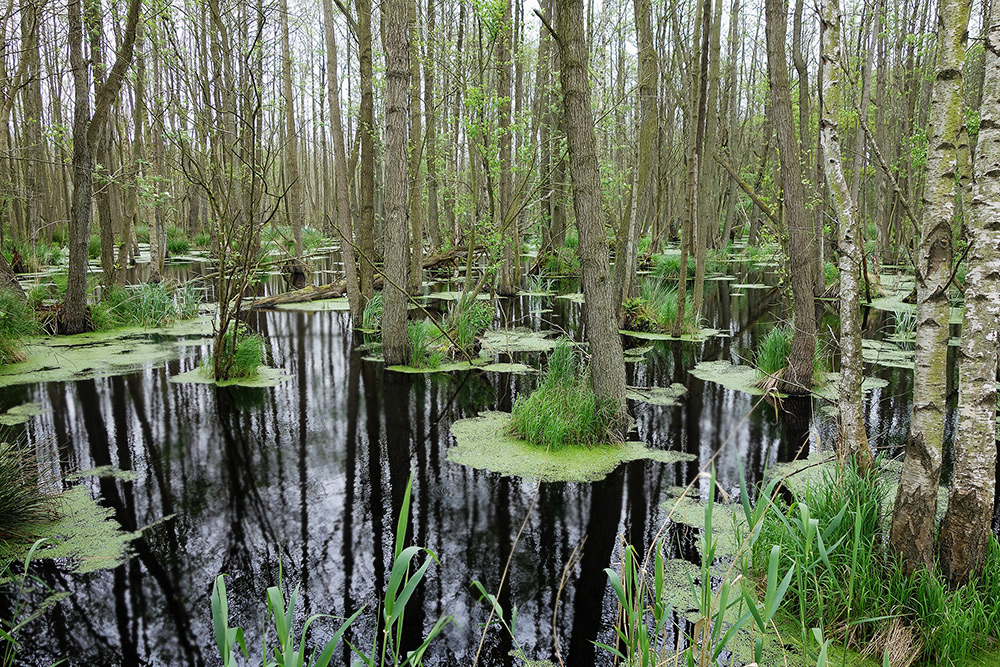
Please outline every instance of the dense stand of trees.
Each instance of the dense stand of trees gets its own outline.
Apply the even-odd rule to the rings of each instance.
[[[960,429],[953,501],[941,540],[958,582],[981,562],[982,534],[965,541],[970,521],[987,526],[985,497],[992,497],[993,444],[983,415],[995,408],[996,344],[996,281],[996,0],[986,0],[972,25],[990,38],[968,44],[969,0],[827,0],[820,9],[798,0],[635,0],[633,4],[543,0],[532,14],[522,0],[371,0],[306,2],[295,0],[18,0],[0,13],[0,232],[3,242],[25,253],[60,239],[69,245],[69,286],[59,319],[65,333],[87,330],[87,262],[92,233],[99,239],[103,283],[114,286],[137,251],[137,229],[148,228],[153,279],[158,279],[169,230],[208,236],[219,271],[220,322],[234,318],[266,227],[292,239],[285,264],[294,286],[306,280],[303,231],[312,228],[341,239],[350,305],[356,313],[372,298],[376,268],[384,265],[386,360],[406,360],[407,295],[421,287],[422,254],[461,245],[486,249],[488,287],[500,294],[515,293],[523,277],[521,241],[536,240],[542,254],[560,250],[577,229],[597,393],[624,409],[620,345],[614,326],[623,300],[634,293],[640,238],[653,253],[673,241],[697,263],[693,285],[680,278],[679,329],[688,289],[696,312],[702,308],[706,253],[737,238],[782,245],[796,331],[783,388],[794,394],[809,391],[816,327],[815,297],[825,288],[824,262],[839,257],[844,344],[843,435],[849,451],[868,457],[860,411],[858,303],[871,274],[883,263],[912,263],[917,277],[918,325],[914,420],[892,533],[913,566],[935,562],[934,509],[942,453],[950,283],[955,275],[953,238],[970,245],[966,340],[963,346],[962,402],[981,406],[976,429]],[[14,267],[0,262],[5,283]]]

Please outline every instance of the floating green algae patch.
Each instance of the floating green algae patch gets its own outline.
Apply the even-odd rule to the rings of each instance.
[[[654,349],[654,345],[648,345],[637,347],[624,350],[624,361],[631,363],[640,362],[645,359],[645,355]]]
[[[451,431],[457,443],[447,451],[447,461],[477,469],[484,469],[506,476],[539,479],[544,481],[587,482],[601,480],[624,462],[645,459],[666,463],[695,460],[693,455],[680,452],[648,449],[642,442],[628,442],[621,445],[606,445],[591,447],[576,447],[570,446],[548,451],[507,435],[511,414],[502,412],[484,412],[478,417],[463,419],[452,424]]]
[[[461,291],[441,291],[425,295],[426,299],[442,300],[447,301],[457,301],[461,299],[465,293]],[[477,295],[476,299],[486,301],[491,300],[492,297],[487,293],[481,293]]]
[[[674,336],[668,333],[648,332],[642,332],[626,330],[619,330],[619,333],[639,340],[656,341],[672,341],[695,342],[701,342],[710,337],[726,337],[729,335],[717,329],[707,328],[703,328],[695,333],[683,334],[679,336]]]
[[[903,350],[891,342],[862,339],[862,357],[864,362],[887,367],[910,369],[914,367],[915,355],[913,351]]]
[[[557,341],[547,338],[548,332],[533,331],[525,328],[489,330],[484,333],[481,340],[483,354],[499,353],[528,352],[547,352],[553,350]]]
[[[585,298],[584,294],[580,293],[570,293],[556,296],[555,298],[569,301],[573,303],[581,304],[585,303]]]
[[[733,283],[730,288],[737,289],[769,289],[770,286],[760,283]]]
[[[813,394],[820,397],[834,402],[839,400],[839,391],[840,373],[836,372],[830,372],[823,375],[823,383],[819,386],[813,389]],[[883,388],[889,385],[888,380],[876,377],[864,377],[862,384],[862,393],[868,393],[877,388]]]
[[[735,365],[723,360],[716,361],[704,361],[697,364],[690,372],[695,377],[704,381],[716,383],[728,389],[740,391],[755,395],[764,395],[764,390],[753,385],[759,378],[757,371],[749,366]]]
[[[433,367],[418,367],[403,365],[396,365],[388,366],[387,370],[401,373],[414,374],[423,374],[442,373],[469,370],[474,369],[474,365],[468,361],[459,361],[455,362],[443,363]]]
[[[76,570],[83,573],[116,567],[127,560],[129,553],[128,545],[133,540],[141,536],[141,530],[133,533],[123,531],[114,518],[114,510],[100,505],[92,497],[88,488],[78,484],[57,497],[57,510],[60,516],[57,520],[40,528],[37,535],[48,540],[35,553],[35,558],[66,558],[72,561]]]
[[[654,405],[670,407],[680,405],[679,399],[686,393],[687,389],[683,384],[675,383],[667,387],[651,387],[647,388],[633,387],[628,387],[626,393],[627,398],[636,401]]]
[[[276,309],[281,310],[304,312],[349,312],[350,308],[349,301],[345,298],[335,298],[301,303],[285,304],[276,305]]]
[[[48,412],[40,403],[32,402],[10,408],[6,413],[0,415],[0,425],[12,426],[18,424],[26,423],[31,417],[40,415]]]
[[[554,292],[547,290],[534,290],[530,291],[518,291],[515,296],[540,297],[544,297],[553,296]]]
[[[118,479],[124,481],[134,481],[138,478],[134,471],[127,470],[123,470],[114,466],[107,465],[94,468],[87,469],[66,475],[62,478],[66,481],[77,481],[89,477],[101,478],[101,477]]]
[[[535,372],[533,368],[521,363],[494,363],[479,367],[483,370],[492,372],[503,373],[523,374]]]
[[[195,369],[170,377],[169,382],[176,383],[208,384],[223,387],[233,386],[259,388],[273,387],[291,378],[291,375],[285,373],[282,369],[263,366],[259,367],[256,374],[252,377],[238,378],[222,381],[216,381],[207,366],[199,366]]]
[[[158,329],[129,328],[36,340],[28,345],[26,361],[0,368],[0,387],[29,383],[72,381],[133,372],[149,365],[161,363],[179,357],[182,339],[206,339],[212,334],[213,316],[203,315],[195,319],[182,321]]]

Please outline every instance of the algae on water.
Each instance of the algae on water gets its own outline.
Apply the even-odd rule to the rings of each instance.
[[[26,423],[31,417],[43,414],[48,411],[39,403],[32,402],[10,408],[6,413],[0,415],[0,425],[12,426],[18,424]]]
[[[683,384],[678,383],[674,383],[667,387],[628,387],[626,394],[627,398],[636,401],[653,405],[669,407],[680,405],[680,398],[686,393],[687,389]]]
[[[645,459],[666,463],[694,460],[694,455],[681,452],[649,449],[642,442],[628,442],[621,445],[603,445],[591,447],[565,447],[549,451],[507,435],[511,414],[501,412],[484,412],[478,417],[463,419],[452,424],[451,430],[457,443],[447,451],[447,460],[477,469],[484,469],[506,476],[539,479],[546,481],[587,482],[601,480],[624,462]]]
[[[482,335],[482,355],[501,353],[526,352],[548,352],[555,348],[556,340],[547,338],[547,332],[534,331],[523,328],[488,330]]]
[[[129,553],[128,543],[141,536],[141,530],[133,533],[123,531],[114,518],[114,510],[97,503],[86,486],[78,485],[57,496],[57,510],[60,518],[39,528],[38,536],[47,540],[35,553],[35,558],[66,558],[72,561],[74,569],[83,573],[116,567],[127,560]]]
[[[275,309],[299,312],[349,312],[350,308],[349,301],[345,298],[334,298],[301,303],[283,304],[277,305]]]
[[[224,387],[232,386],[258,388],[274,387],[292,377],[282,369],[263,366],[259,367],[256,374],[252,377],[238,378],[222,381],[216,381],[212,375],[211,370],[205,366],[199,366],[192,370],[170,377],[169,381],[173,383],[209,384]]]
[[[754,385],[759,377],[756,370],[752,367],[732,364],[724,360],[704,361],[697,364],[690,372],[695,377],[704,381],[717,383],[728,389],[740,391],[755,395],[764,395],[764,390]]]
[[[129,328],[35,340],[27,346],[27,361],[0,367],[0,387],[29,383],[57,382],[97,378],[136,371],[146,366],[178,358],[185,339],[207,339],[212,335],[213,317],[206,314],[194,319],[181,321],[159,329]]]

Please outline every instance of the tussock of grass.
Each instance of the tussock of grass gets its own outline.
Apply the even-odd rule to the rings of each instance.
[[[546,274],[560,276],[580,274],[581,266],[575,248],[569,245],[569,239],[567,239],[567,245],[563,247],[552,250],[546,256],[543,263],[543,269]]]
[[[861,476],[852,466],[843,466],[797,494],[790,507],[777,498],[763,520],[760,536],[752,548],[751,573],[761,581],[772,545],[780,545],[784,568],[794,563],[796,569],[781,608],[788,618],[803,628],[823,627],[828,635],[879,660],[885,651],[902,659],[891,664],[945,665],[962,663],[995,643],[1000,634],[1000,546],[992,536],[983,573],[964,587],[952,591],[939,575],[923,571],[909,578],[887,540],[891,517],[884,515],[889,487],[880,475]],[[817,534],[821,534],[828,565],[822,556]],[[811,539],[807,538],[804,526],[814,521]]]
[[[578,360],[568,342],[560,341],[549,357],[547,373],[540,386],[527,397],[518,397],[513,407],[510,434],[540,447],[557,448],[572,445],[589,446],[611,442],[613,438],[607,426],[613,422],[610,416],[615,406],[603,405],[597,400],[591,387],[587,370]]]
[[[408,332],[411,344],[410,365],[416,368],[437,368],[445,358],[438,344],[440,333],[434,325],[427,321],[409,322]]]
[[[54,497],[42,490],[42,479],[37,462],[31,451],[19,445],[0,442],[0,543],[6,552],[17,545],[29,544],[39,537],[40,527],[56,518]]]
[[[471,353],[475,346],[476,339],[493,323],[494,309],[492,304],[476,300],[463,298],[459,300],[449,316],[451,329],[453,329],[456,342],[466,353]]]
[[[639,298],[627,300],[625,304],[625,328],[632,331],[642,331],[647,332],[668,331],[672,328],[676,314],[678,299],[677,290],[666,280],[646,280],[641,286]],[[697,332],[699,327],[690,296],[687,294],[682,329],[683,335]]]
[[[259,367],[263,364],[264,356],[264,341],[260,335],[252,332],[244,325],[240,323],[231,326],[223,338],[223,348],[222,353],[226,355],[232,354],[232,360],[226,378],[215,378],[225,380],[254,378],[258,373]]]
[[[107,290],[101,302],[91,309],[96,330],[104,330],[121,327],[136,326],[153,328],[165,326],[179,319],[189,319],[197,315],[201,297],[199,292],[194,286],[189,285],[173,290],[161,284],[142,284],[134,287],[124,288],[118,287]]]
[[[16,363],[25,359],[24,348],[26,338],[39,332],[40,327],[33,310],[25,299],[11,290],[5,289],[0,289],[0,364]]]
[[[383,306],[383,296],[381,292],[376,292],[366,305],[362,313],[362,328],[367,331],[375,331],[380,330]]]
[[[791,351],[792,335],[792,328],[787,325],[778,325],[771,329],[762,341],[758,343],[754,358],[757,369],[764,376],[777,376],[788,366],[788,357]]]

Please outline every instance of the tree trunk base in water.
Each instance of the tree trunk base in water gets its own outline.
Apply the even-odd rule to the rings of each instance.
[[[90,332],[95,330],[91,311],[89,307],[85,308],[83,317],[68,318],[66,313],[64,303],[56,307],[55,318],[55,330],[58,335],[72,335]]]
[[[293,291],[256,300],[251,307],[256,310],[273,308],[278,305],[300,303],[340,297],[346,293],[346,281],[341,280],[327,285],[306,287]],[[451,263],[454,268],[458,268],[458,262],[465,260],[468,254],[468,247],[455,247],[445,252],[425,257],[423,263],[424,270],[436,268]],[[381,288],[383,284],[383,277],[379,274],[375,278],[373,283],[374,287]]]

